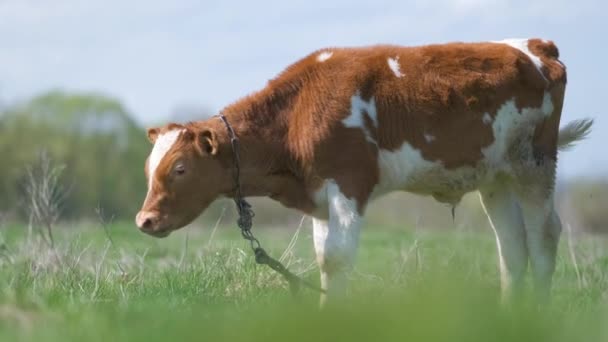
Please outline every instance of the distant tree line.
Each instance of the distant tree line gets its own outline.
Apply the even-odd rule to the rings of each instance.
[[[62,218],[80,218],[94,215],[94,210],[98,206],[120,218],[132,215],[140,204],[142,194],[146,191],[143,167],[146,156],[150,148],[143,129],[137,125],[118,100],[98,94],[71,94],[55,91],[37,97],[25,103],[5,108],[0,115],[0,212],[11,213],[13,217],[27,218],[25,192],[27,177],[27,168],[35,164],[40,153],[44,151],[58,164],[65,166],[61,178],[67,193],[61,205]]]

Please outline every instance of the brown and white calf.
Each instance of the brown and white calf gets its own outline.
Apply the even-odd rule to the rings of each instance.
[[[314,244],[321,273],[321,285],[330,294],[343,291],[347,271],[352,267],[358,243],[362,217],[369,201],[381,195],[397,190],[432,196],[440,202],[456,205],[465,193],[477,190],[497,238],[504,296],[519,291],[529,259],[537,292],[545,297],[549,294],[561,225],[553,204],[557,150],[585,137],[591,126],[591,120],[575,121],[559,131],[559,126],[566,82],[566,69],[553,42],[537,39],[522,39],[479,43],[455,43],[415,47],[377,46],[358,48],[330,48],[317,51],[290,66],[263,89],[228,106],[223,111],[241,141],[242,187],[245,196],[267,196],[291,208],[296,208],[313,217]],[[181,125],[173,124],[148,130],[148,135],[154,146],[146,165],[149,190],[135,222],[141,230],[152,235],[162,237],[192,221],[216,198],[234,196],[233,156],[226,127],[217,116],[207,120]]]

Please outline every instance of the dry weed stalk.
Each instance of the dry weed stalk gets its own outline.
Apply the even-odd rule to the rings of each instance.
[[[61,183],[61,175],[64,169],[63,166],[54,165],[47,152],[43,151],[39,155],[37,162],[33,165],[27,168],[27,181],[25,191],[29,201],[30,223],[33,227],[40,227],[46,230],[39,229],[38,231],[46,243],[52,248],[54,248],[55,242],[53,234],[53,227],[59,218],[61,202],[64,200],[66,193]]]
[[[102,209],[99,205],[95,210],[99,222],[101,226],[108,241],[108,248],[112,248],[116,253],[118,250],[111,235],[109,229],[109,225],[114,221],[114,216],[107,217]],[[115,262],[121,273],[121,277],[126,278],[128,274],[124,269],[119,261]],[[104,256],[105,258],[105,253]]]
[[[39,154],[37,162],[26,169],[27,175],[27,181],[25,187],[25,194],[27,197],[29,213],[29,232],[36,230],[44,243],[48,246],[56,257],[57,261],[61,263],[59,256],[55,247],[54,228],[61,214],[61,206],[67,195],[67,192],[63,186],[61,181],[61,177],[65,167],[54,163],[46,151],[43,151]]]

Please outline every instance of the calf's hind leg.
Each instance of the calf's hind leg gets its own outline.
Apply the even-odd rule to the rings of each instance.
[[[561,222],[554,208],[552,195],[545,196],[520,190],[519,195],[524,217],[526,229],[526,241],[529,252],[535,292],[538,300],[542,303],[549,301],[553,273],[555,269],[557,249],[562,228]]]
[[[496,236],[500,266],[502,295],[503,301],[520,298],[522,294],[524,276],[526,271],[528,260],[528,252],[526,244],[526,234],[521,210],[517,202],[517,199],[507,185],[501,185],[489,188],[480,189],[480,196],[483,207],[489,219]]]

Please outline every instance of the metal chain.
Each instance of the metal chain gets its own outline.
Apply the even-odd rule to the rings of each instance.
[[[237,224],[241,232],[242,237],[249,242],[255,256],[256,263],[266,265],[283,276],[288,281],[292,295],[296,295],[302,285],[318,292],[325,293],[325,290],[308,282],[289,271],[281,262],[269,256],[266,251],[262,248],[260,242],[251,231],[253,222],[254,213],[251,204],[244,199],[242,192],[240,178],[240,170],[239,141],[232,127],[225,116],[221,113],[217,116],[222,120],[226,127],[230,138],[234,162],[233,177],[235,186],[234,193],[234,200],[239,216],[237,220]]]

